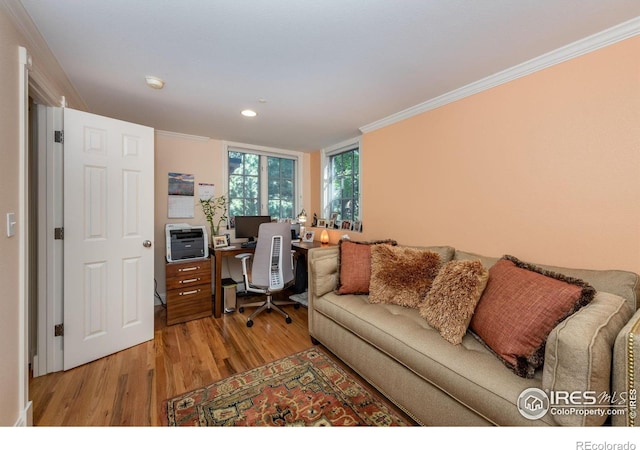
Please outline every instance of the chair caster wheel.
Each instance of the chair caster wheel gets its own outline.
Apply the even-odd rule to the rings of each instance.
[[[267,309],[266,311],[267,313],[271,313],[274,311],[271,309]]]
[[[246,326],[250,328],[251,326],[252,328],[253,322],[252,320],[248,320],[246,324]]]
[[[286,317],[286,319],[285,320],[287,324],[288,324],[292,323],[292,319],[290,317]]]
[[[244,313],[244,307],[241,307],[237,310],[241,313]]]
[[[294,305],[294,309],[298,309],[300,308],[300,304],[297,303]]]

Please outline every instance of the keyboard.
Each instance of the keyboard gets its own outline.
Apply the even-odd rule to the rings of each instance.
[[[241,244],[241,248],[255,248],[257,243],[258,242],[252,241],[254,242],[246,242]]]

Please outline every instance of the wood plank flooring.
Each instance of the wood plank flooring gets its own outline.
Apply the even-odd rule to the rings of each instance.
[[[171,326],[166,326],[166,311],[161,305],[155,308],[155,328],[153,340],[65,372],[58,372],[32,379],[29,388],[35,426],[162,426],[161,414],[163,402],[168,398],[305,349],[312,346],[308,333],[306,308],[285,307],[292,319],[292,324],[286,324],[283,317],[277,313],[263,313],[256,317],[253,327],[246,328],[246,318],[254,309],[247,308],[244,313],[234,312],[217,319],[210,317]]]
[[[157,305],[155,312],[155,331],[153,340],[65,372],[57,372],[30,380],[30,397],[33,402],[34,426],[162,426],[162,409],[165,400],[235,374],[306,349],[312,346],[308,332],[307,309],[303,307],[296,309],[292,306],[285,307],[292,319],[292,324],[287,324],[279,313],[263,313],[256,317],[253,327],[246,328],[246,318],[254,309],[249,307],[244,313],[234,312],[217,319],[209,317],[171,326],[166,326],[166,309]]]

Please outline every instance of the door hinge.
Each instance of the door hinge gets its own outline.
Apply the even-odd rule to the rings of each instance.
[[[60,131],[54,131],[54,142],[64,144],[64,131],[62,130],[58,130]]]
[[[64,336],[64,325],[62,324],[58,324],[54,326],[54,336],[56,337],[60,336]]]
[[[63,227],[59,227],[54,229],[54,240],[63,240],[64,238],[64,229]]]

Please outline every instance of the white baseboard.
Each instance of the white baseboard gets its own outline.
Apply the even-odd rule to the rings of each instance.
[[[28,401],[28,402],[25,408],[22,412],[18,420],[14,425],[14,427],[29,427],[33,426],[33,405],[32,401]]]

